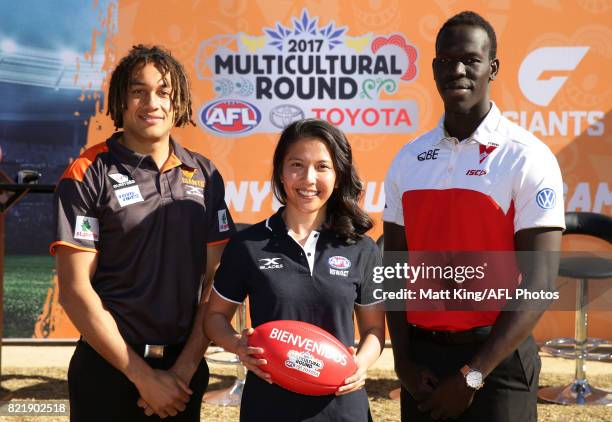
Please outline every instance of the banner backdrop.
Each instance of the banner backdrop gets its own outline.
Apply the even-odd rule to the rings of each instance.
[[[213,159],[226,180],[226,198],[237,221],[252,223],[267,217],[278,205],[274,203],[269,183],[272,152],[280,130],[289,122],[302,117],[322,117],[344,129],[353,145],[356,161],[365,185],[364,208],[379,220],[384,204],[383,181],[389,162],[402,145],[437,124],[443,110],[430,72],[437,30],[450,15],[470,7],[490,20],[497,32],[501,70],[491,95],[505,115],[545,141],[557,156],[566,182],[565,200],[567,209],[611,213],[610,174],[611,143],[609,110],[612,102],[612,86],[606,70],[612,59],[611,2],[509,1],[456,1],[410,4],[396,0],[366,1],[251,1],[185,2],[180,6],[165,1],[119,1],[118,26],[107,47],[108,69],[135,43],[152,43],[166,45],[187,68],[193,87],[196,126],[176,131],[177,140]],[[101,111],[89,127],[88,146],[103,141],[114,128]],[[382,230],[380,220],[370,235],[377,239]]]
[[[370,234],[376,240],[382,233],[381,215],[384,205],[383,181],[390,161],[403,145],[437,124],[443,110],[431,73],[436,32],[448,17],[467,8],[478,12],[491,22],[497,33],[500,72],[492,87],[492,98],[506,116],[541,138],[556,155],[564,176],[566,210],[612,214],[611,169],[612,145],[611,127],[612,83],[608,74],[612,61],[612,0],[457,1],[405,2],[398,0],[255,1],[234,0],[176,2],[125,0],[108,5],[108,29],[103,70],[110,71],[135,43],[163,44],[184,64],[192,82],[195,126],[173,131],[175,138],[182,144],[211,158],[226,181],[226,199],[236,222],[253,223],[268,217],[279,205],[274,201],[269,182],[273,149],[283,126],[302,117],[325,118],[345,131],[353,147],[355,160],[366,189],[362,206],[377,220]],[[103,141],[115,130],[100,96],[96,114],[88,120],[87,147]],[[572,314],[564,314],[564,318],[545,318],[540,326],[545,327],[547,337],[563,328],[570,335]],[[591,333],[602,332],[612,319],[608,312],[592,316]],[[581,240],[565,246],[592,250],[603,246]],[[56,336],[63,337],[68,331],[55,327]],[[101,88],[106,93],[108,73]]]

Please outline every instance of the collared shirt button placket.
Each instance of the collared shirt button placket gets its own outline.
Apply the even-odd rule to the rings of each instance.
[[[448,160],[447,169],[447,174],[445,178],[445,183],[446,187],[451,186],[452,178],[456,163],[457,159],[457,154],[458,154],[456,150],[458,146],[458,139],[450,137],[446,139],[447,145],[450,150],[450,155]]]

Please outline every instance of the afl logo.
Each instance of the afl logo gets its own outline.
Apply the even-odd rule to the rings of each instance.
[[[247,133],[259,125],[261,121],[261,112],[253,105],[245,101],[224,99],[212,102],[204,106],[199,114],[200,119],[202,126],[214,133],[229,136]]]
[[[538,192],[536,197],[536,201],[539,206],[544,209],[551,209],[555,207],[556,201],[556,195],[554,190],[549,188],[544,188]]]
[[[341,270],[345,270],[350,268],[351,266],[351,261],[348,259],[342,256],[334,256],[329,258],[328,262],[329,266],[335,269]]]

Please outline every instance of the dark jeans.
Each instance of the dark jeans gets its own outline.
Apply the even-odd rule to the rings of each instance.
[[[136,405],[139,394],[134,384],[130,382],[126,376],[111,365],[95,351],[92,347],[83,341],[79,341],[70,362],[68,373],[68,378],[70,405],[70,422],[119,422],[158,421],[162,420],[156,415],[148,417],[144,414],[144,410]],[[170,421],[199,422],[202,397],[208,385],[209,373],[207,363],[203,358],[191,381],[189,386],[193,393],[186,409],[174,417],[166,418],[162,421]],[[145,359],[152,368],[159,369],[169,369],[178,357],[179,351],[168,354],[159,359]]]
[[[520,346],[498,365],[486,379],[483,388],[476,392],[471,406],[455,421],[468,422],[486,421],[491,422],[531,422],[537,420],[537,392],[541,363],[538,353],[538,349],[531,335]],[[458,345],[441,345],[411,335],[410,351],[412,360],[427,367],[440,379],[459,371],[464,364],[468,363],[478,348],[478,344]],[[401,421],[406,422],[426,422],[433,421],[429,415],[418,411],[417,403],[407,391],[402,388],[401,395]]]

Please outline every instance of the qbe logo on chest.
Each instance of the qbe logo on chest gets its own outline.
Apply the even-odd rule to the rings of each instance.
[[[551,209],[555,207],[556,201],[556,195],[554,190],[550,188],[544,188],[537,193],[536,198],[536,202],[540,208],[547,209]]]

